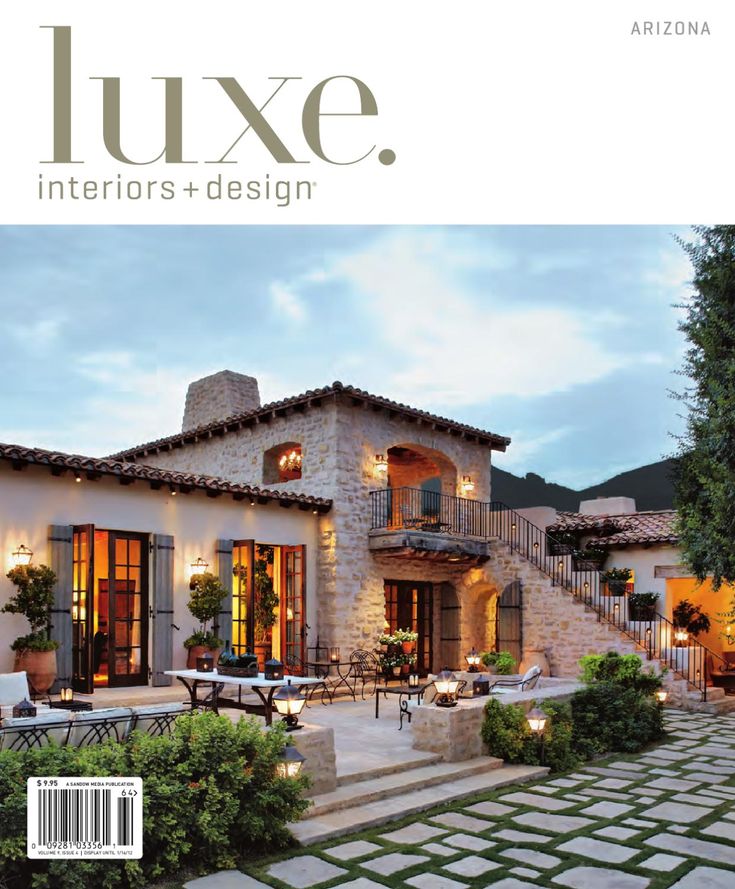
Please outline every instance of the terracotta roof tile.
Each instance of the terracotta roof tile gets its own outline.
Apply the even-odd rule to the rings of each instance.
[[[676,510],[663,510],[617,515],[591,515],[569,512],[559,512],[555,523],[547,527],[547,533],[552,535],[556,532],[579,532],[599,535],[595,540],[595,544],[604,547],[622,546],[635,544],[646,545],[657,543],[678,544],[678,537],[675,530]]]
[[[494,449],[504,451],[510,443],[510,438],[502,436],[369,393],[361,389],[335,381],[331,385],[267,404],[245,413],[234,415],[212,423],[133,447],[112,455],[113,459],[134,460],[144,456],[148,452],[196,443],[200,439],[236,430],[269,415],[275,416],[289,408],[307,406],[318,407],[325,398],[341,396],[353,399],[357,402],[367,403],[393,411],[409,419],[428,421],[440,428],[445,426],[445,431],[458,433],[478,440]]]
[[[229,494],[238,499],[253,499],[261,502],[278,501],[284,504],[297,504],[301,509],[313,508],[320,512],[327,512],[332,506],[331,500],[318,497],[239,484],[218,477],[186,473],[108,458],[94,458],[8,444],[0,444],[0,460],[8,461],[21,468],[27,465],[45,466],[57,474],[69,472],[93,476],[111,476],[132,481],[140,480],[155,484],[171,486],[183,491],[197,489],[212,493]]]

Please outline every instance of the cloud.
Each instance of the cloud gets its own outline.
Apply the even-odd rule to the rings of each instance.
[[[305,305],[298,295],[288,286],[280,282],[276,281],[270,284],[269,289],[273,307],[275,312],[282,317],[284,317],[290,322],[296,324],[301,324],[306,320],[307,316]]]

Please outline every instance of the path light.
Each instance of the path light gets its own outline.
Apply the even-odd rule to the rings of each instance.
[[[544,739],[546,724],[548,720],[548,716],[543,711],[535,707],[526,714],[526,718],[531,732],[538,740],[540,746],[539,759],[542,766],[544,763]]]
[[[12,554],[12,559],[14,567],[28,566],[31,562],[33,554],[32,550],[24,544],[20,544],[16,550]]]
[[[388,471],[389,466],[388,461],[384,455],[385,454],[375,454],[374,467],[375,474],[379,477],[384,476]]]
[[[276,773],[277,777],[286,778],[297,778],[306,759],[293,745],[287,745],[283,750],[276,764]]]
[[[197,578],[206,573],[210,564],[200,557],[198,557],[190,566],[190,589],[194,590],[197,582]]]
[[[473,673],[479,672],[479,666],[481,662],[481,657],[480,657],[473,645],[473,647],[470,653],[466,655],[465,659],[468,665],[468,672]]]
[[[660,689],[655,692],[655,697],[658,703],[662,705],[665,703],[668,697],[668,693],[665,689]]]
[[[286,731],[289,732],[296,730],[300,730],[303,726],[298,725],[298,717],[301,713],[306,702],[306,698],[301,693],[299,689],[291,684],[291,680],[288,679],[287,684],[278,689],[273,698],[273,703],[275,704],[277,712],[283,717],[283,720],[286,724]]]
[[[452,707],[456,706],[458,693],[459,681],[451,670],[445,669],[436,676],[434,683],[436,690],[436,694],[435,705],[445,707]]]

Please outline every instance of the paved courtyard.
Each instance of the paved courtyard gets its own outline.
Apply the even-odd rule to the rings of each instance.
[[[614,757],[585,766],[574,773],[514,789],[509,788],[366,831],[246,867],[247,873],[228,871],[189,882],[186,889],[381,889],[385,886],[418,889],[565,887],[572,889],[733,889],[735,885],[735,715],[720,717],[668,711],[666,742],[643,755]]]

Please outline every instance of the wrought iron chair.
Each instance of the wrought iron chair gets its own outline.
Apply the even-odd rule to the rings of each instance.
[[[311,684],[305,687],[306,706],[308,707],[317,692],[321,694],[321,704],[326,705],[325,696],[332,704],[332,695],[328,686],[328,677],[316,677],[324,680],[320,683]],[[308,677],[308,667],[300,657],[294,654],[286,654],[285,663],[289,674],[296,677],[301,676]]]
[[[380,673],[380,665],[377,656],[373,652],[362,649],[357,649],[352,652],[350,656],[350,668],[355,684],[355,690],[356,692],[357,682],[361,682],[361,698],[365,700],[365,685],[372,682],[374,692]]]
[[[539,666],[535,665],[528,669],[524,675],[516,678],[508,679],[498,679],[490,684],[490,693],[509,693],[512,691],[523,691],[530,690],[536,687],[542,674],[542,670]]]

